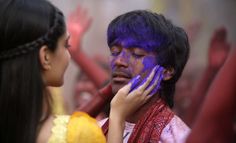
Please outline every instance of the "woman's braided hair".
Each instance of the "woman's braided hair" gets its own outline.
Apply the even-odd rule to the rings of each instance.
[[[46,45],[51,48],[54,49],[56,48],[57,38],[58,40],[58,35],[62,35],[65,31],[65,25],[64,20],[60,20],[64,17],[61,11],[57,9],[55,9],[56,11],[54,16],[54,20],[48,32],[43,36],[33,41],[17,47],[8,49],[1,52],[0,53],[0,60],[4,60],[8,59],[25,54],[26,54],[36,49],[42,47],[40,46]]]
[[[35,143],[37,139],[41,126],[51,113],[50,110],[51,108],[50,95],[46,87],[47,85],[44,80],[39,54],[40,48],[43,46],[47,46],[50,52],[56,52],[58,40],[65,34],[66,28],[63,13],[47,0],[4,0],[6,1],[0,0],[0,113],[4,115],[0,117],[0,143],[8,142],[15,143],[13,142],[22,143]]]

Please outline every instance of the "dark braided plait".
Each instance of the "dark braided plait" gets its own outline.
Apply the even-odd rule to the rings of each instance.
[[[57,9],[55,9],[55,12],[54,19],[48,32],[43,36],[33,41],[9,50],[7,50],[0,52],[0,60],[10,59],[11,58],[25,54],[26,54],[44,45],[47,45],[48,47],[55,48],[57,41],[58,37],[62,35],[65,31],[65,27],[64,18],[63,14]]]
[[[41,46],[45,43],[43,39],[44,38],[40,38],[32,42],[16,47],[18,48],[9,49],[11,50],[6,50],[0,53],[0,58],[1,60],[6,59],[12,58],[14,57],[28,53],[31,51],[32,51],[37,48]]]
[[[64,17],[62,13],[59,9],[54,9],[56,10],[53,24],[47,33],[44,37],[45,44],[50,48],[50,49],[55,50],[55,49],[57,45],[57,41],[60,36],[64,34],[66,29],[65,30],[65,26]]]

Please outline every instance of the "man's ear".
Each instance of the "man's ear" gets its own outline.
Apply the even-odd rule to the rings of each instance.
[[[174,76],[175,71],[174,68],[170,67],[171,68],[165,68],[163,74],[163,80],[166,80],[164,81],[169,80]]]
[[[49,48],[45,45],[41,47],[39,51],[39,56],[40,62],[42,66],[42,69],[45,70],[50,70],[51,69],[50,56],[50,52]]]

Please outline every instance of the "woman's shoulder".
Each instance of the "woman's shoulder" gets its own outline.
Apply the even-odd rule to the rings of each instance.
[[[51,135],[51,130],[53,126],[53,120],[56,118],[53,116],[49,116],[47,120],[41,125],[38,135],[37,139],[37,143],[43,143],[47,142]]]

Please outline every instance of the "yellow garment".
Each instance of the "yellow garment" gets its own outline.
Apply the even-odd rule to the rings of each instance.
[[[105,137],[102,132],[101,128],[97,125],[97,121],[89,116],[88,114],[81,112],[75,112],[72,116],[60,115],[56,117],[54,121],[53,120],[54,125],[52,129],[52,134],[50,138],[49,139],[48,143],[105,143],[106,141]]]
[[[68,143],[66,142],[67,136],[66,138],[67,130],[67,125],[70,119],[70,116],[66,115],[60,115],[56,116],[56,117],[53,122],[53,126],[51,130],[51,135],[49,139],[48,143]]]

